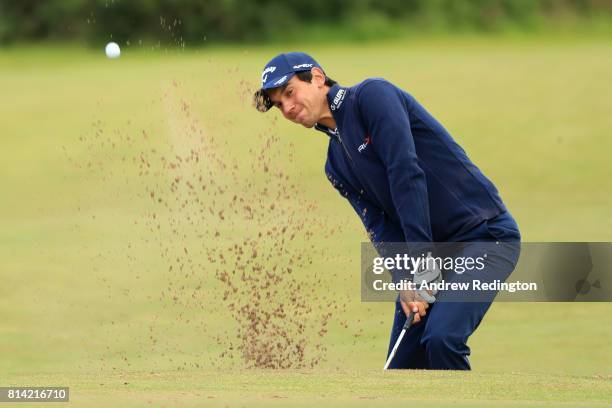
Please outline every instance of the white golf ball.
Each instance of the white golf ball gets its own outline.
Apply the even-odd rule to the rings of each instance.
[[[121,52],[120,48],[118,44],[114,42],[110,42],[106,45],[105,49],[106,55],[107,57],[112,59],[119,58],[121,53]]]

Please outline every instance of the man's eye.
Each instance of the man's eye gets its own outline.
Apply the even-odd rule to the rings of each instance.
[[[287,95],[290,96],[292,95],[293,91],[293,89],[289,89],[287,92]]]

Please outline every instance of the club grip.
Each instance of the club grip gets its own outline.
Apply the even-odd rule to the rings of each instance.
[[[414,318],[414,312],[410,311],[410,312],[408,315],[403,327],[404,330],[408,330],[413,322]]]

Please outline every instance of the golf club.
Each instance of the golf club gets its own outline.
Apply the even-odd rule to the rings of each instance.
[[[425,264],[415,272],[414,281],[417,286],[423,282],[437,282],[441,280],[441,270],[434,264],[433,268],[427,268]],[[390,353],[384,366],[383,370],[387,370],[396,353],[399,346],[405,334],[412,324],[414,319],[414,312],[411,310],[407,317],[406,321],[398,338],[395,343],[393,348]],[[422,290],[418,291],[419,295],[427,301],[427,303],[434,303],[436,299],[434,296],[437,292],[437,290],[433,291]],[[427,259],[432,258],[432,252],[427,252]]]
[[[407,317],[406,321],[398,338],[395,343],[393,348],[390,353],[384,366],[383,370],[387,370],[396,353],[399,346],[405,334],[410,327],[414,319],[414,312],[411,311]]]

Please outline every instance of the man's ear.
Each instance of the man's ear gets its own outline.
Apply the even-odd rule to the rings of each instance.
[[[325,84],[325,75],[321,69],[317,67],[313,67],[311,70],[312,78],[312,83],[316,85],[316,86],[320,88],[321,87]]]

